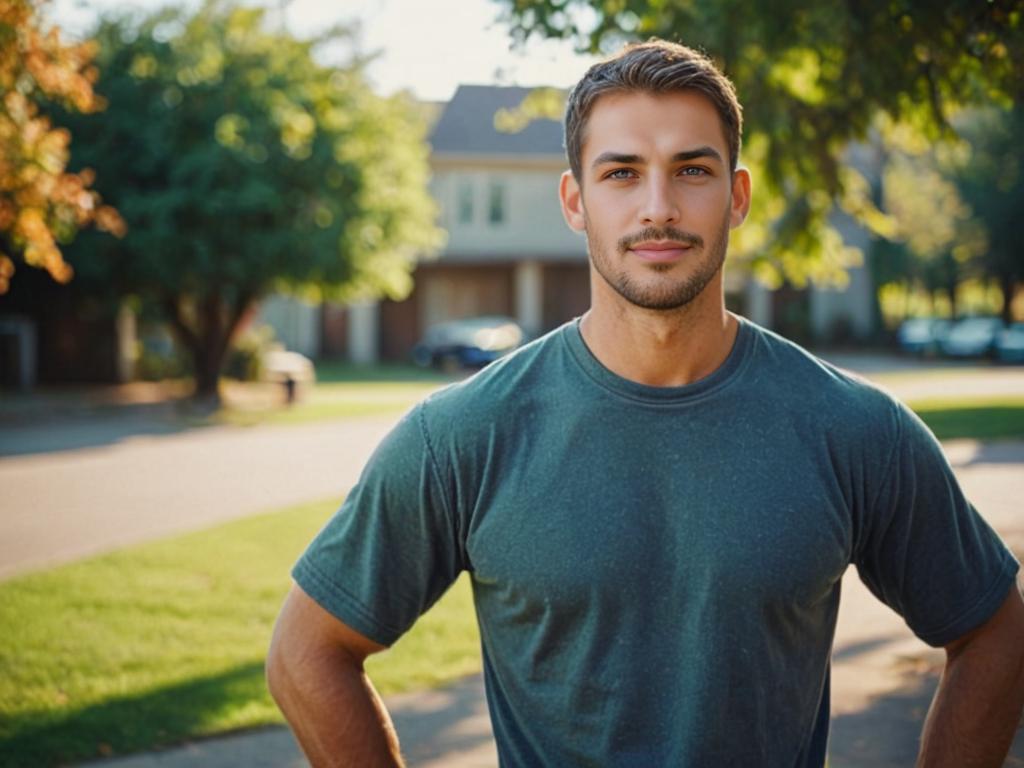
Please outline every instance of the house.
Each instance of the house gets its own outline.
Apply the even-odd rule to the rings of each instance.
[[[584,312],[589,305],[589,280],[585,238],[565,226],[557,198],[559,177],[567,167],[560,120],[535,118],[518,131],[498,130],[496,117],[503,110],[516,110],[533,88],[462,84],[442,110],[430,134],[432,179],[431,190],[440,207],[440,224],[449,235],[442,253],[420,261],[414,272],[414,292],[404,301],[385,300],[319,308],[281,297],[272,298],[261,313],[288,347],[312,356],[344,356],[357,362],[408,360],[412,349],[430,325],[453,319],[483,315],[506,315],[515,318],[531,336],[543,333]],[[866,270],[853,270],[847,290],[814,287],[801,291],[790,289],[773,292],[748,277],[742,265],[726,261],[725,284],[728,307],[759,323],[808,340],[830,339],[840,327],[852,337],[866,337],[872,329],[871,282]],[[847,219],[836,221],[847,242],[866,248],[869,235]]]
[[[406,359],[427,328],[439,322],[481,315],[513,316],[530,335],[540,334],[585,311],[589,302],[589,283],[585,240],[564,225],[557,198],[558,179],[566,167],[560,122],[547,119],[532,120],[519,132],[503,132],[494,127],[497,112],[517,108],[532,88],[463,85],[445,106],[430,135],[432,176],[431,191],[440,206],[440,224],[449,235],[443,252],[419,262],[415,270],[413,293],[402,302],[386,300],[349,306],[343,314],[336,308],[325,308],[323,352],[345,353],[354,360]]]

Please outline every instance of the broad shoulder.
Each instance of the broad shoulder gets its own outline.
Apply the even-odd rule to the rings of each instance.
[[[752,337],[752,382],[763,395],[788,410],[820,421],[828,427],[844,427],[887,437],[894,436],[906,409],[891,393],[857,373],[844,369],[821,358],[797,344],[746,320],[746,326]]]
[[[490,431],[495,424],[513,424],[528,416],[540,399],[564,386],[568,352],[563,336],[569,329],[568,323],[527,344],[464,380],[438,390],[420,403],[419,408],[428,431],[439,436],[467,436]]]

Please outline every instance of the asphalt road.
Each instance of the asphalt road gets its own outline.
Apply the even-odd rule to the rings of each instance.
[[[341,498],[356,481],[373,448],[398,417],[393,416],[289,426],[241,427],[210,427],[173,431],[167,419],[153,415],[124,424],[120,418],[76,420],[69,424],[21,425],[0,430],[0,579],[31,570],[293,504],[328,498]],[[76,446],[54,451],[55,440]]]

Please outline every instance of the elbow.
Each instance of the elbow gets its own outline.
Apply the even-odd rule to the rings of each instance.
[[[290,656],[279,624],[276,628],[266,657],[264,671],[267,688],[272,698],[279,708],[284,711],[287,702],[295,688],[294,676],[290,670]]]

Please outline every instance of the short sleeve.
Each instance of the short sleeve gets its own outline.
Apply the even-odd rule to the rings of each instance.
[[[891,459],[873,505],[868,511],[854,554],[860,577],[874,594],[900,614],[919,638],[935,647],[950,643],[986,621],[998,609],[1014,582],[1019,565],[1004,544],[964,496],[937,440],[914,413],[900,404],[897,409],[897,435]]]
[[[354,629],[382,645],[392,645],[444,592],[462,571],[458,534],[434,463],[420,405],[405,416],[376,449],[358,481],[342,505],[308,547],[291,572],[300,587],[321,606]]]

